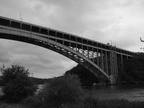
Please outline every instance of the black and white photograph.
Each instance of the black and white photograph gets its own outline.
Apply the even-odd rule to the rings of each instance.
[[[144,108],[144,0],[0,0],[0,108]]]

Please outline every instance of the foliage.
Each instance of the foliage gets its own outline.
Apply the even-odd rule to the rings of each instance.
[[[0,86],[3,86],[2,76],[0,76]]]
[[[63,108],[144,108],[144,102],[138,101],[130,101],[123,99],[117,99],[103,100],[99,100],[96,98],[92,97],[88,97],[86,98],[78,101],[76,105],[75,103],[69,104],[64,104],[60,107]],[[56,108],[53,106],[44,106],[43,107],[41,98],[35,97],[30,97],[26,100],[28,101],[24,104],[36,108]]]
[[[4,84],[3,90],[2,88],[4,94],[4,98],[10,102],[15,102],[20,101],[30,95],[33,95],[36,90],[36,88],[33,84],[29,77],[29,73],[28,70],[27,70],[22,66],[14,65],[10,65],[12,66],[7,68],[3,67],[1,70],[2,74],[2,80]]]
[[[67,76],[63,76],[52,79],[49,83],[46,84],[44,88],[41,92],[42,93],[40,93],[44,101],[44,105],[49,106],[54,106],[59,107],[63,105],[70,104],[78,102],[81,98],[81,96],[83,92],[83,90],[82,90],[80,82],[77,76],[75,75],[65,75]]]
[[[42,97],[37,95],[35,96],[28,96],[25,100],[24,98],[23,103],[24,105],[36,108],[42,107],[43,105]]]
[[[98,106],[98,101],[99,103],[98,99],[97,99],[93,97],[88,97],[84,99],[83,104],[83,108],[97,108]]]
[[[31,77],[31,79],[33,83],[38,85],[39,84],[43,84],[47,82],[49,82],[50,79],[45,79],[39,78]]]
[[[121,82],[132,83],[140,83],[144,82],[144,55],[143,53],[139,53],[138,55],[132,58],[131,58],[124,62],[124,70],[119,73],[120,80]]]
[[[97,108],[144,108],[144,102],[134,101],[130,101],[123,99],[113,99],[109,100],[103,100],[99,101],[98,106]]]
[[[66,75],[69,74],[74,74],[78,76],[79,77],[83,87],[89,87],[93,85],[94,83],[98,83],[98,78],[87,69],[84,67],[80,65],[77,65],[77,66],[73,68],[65,73]]]
[[[65,105],[60,108],[144,108],[144,102],[140,101],[128,101],[123,99],[119,99],[103,100],[98,100],[94,98],[90,99],[91,98],[86,99],[88,98],[84,99],[85,100],[81,101],[77,104]],[[18,104],[13,104],[5,103],[1,102],[0,107],[1,108],[56,108],[54,107],[44,107],[40,106],[37,104],[33,106],[28,106],[28,104],[27,103],[23,104],[22,103]],[[31,99],[33,100],[38,100],[33,98],[36,98],[34,97],[28,97],[29,103],[31,103],[29,102],[35,103],[31,101]],[[34,101],[36,102],[38,101]],[[95,104],[96,103],[98,104]]]

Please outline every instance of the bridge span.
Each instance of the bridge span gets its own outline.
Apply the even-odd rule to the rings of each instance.
[[[0,38],[14,40],[28,43],[40,46],[49,49],[65,56],[80,64],[92,72],[95,76],[100,77],[100,76],[104,78],[109,81],[112,84],[116,83],[116,79],[118,75],[118,74],[122,69],[124,60],[128,59],[132,57],[137,54],[137,53],[126,50],[119,48],[116,47],[109,44],[106,44],[92,40],[75,35],[68,33],[56,30],[49,28],[36,25],[25,22],[12,19],[0,16]]]

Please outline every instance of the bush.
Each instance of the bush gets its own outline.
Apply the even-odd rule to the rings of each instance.
[[[61,106],[69,105],[70,104],[74,104],[78,102],[80,99],[81,101],[81,96],[83,92],[83,90],[82,90],[80,82],[77,76],[75,75],[65,75],[67,76],[63,76],[56,78],[52,79],[44,88],[41,92],[42,96],[43,97],[45,106],[55,106],[59,108]]]
[[[99,101],[99,107],[97,108],[136,108],[134,107],[133,107],[132,103],[133,105],[133,102],[129,102],[128,100],[122,99],[111,99],[109,100],[103,100]],[[138,108],[139,108],[139,107],[138,106]]]
[[[13,65],[11,67],[7,68],[2,68],[2,81],[4,82],[4,86],[2,90],[4,94],[4,99],[8,100],[10,102],[17,102],[22,100],[30,95],[33,95],[36,90],[36,88],[29,77],[29,73],[28,70],[26,70],[23,66]]]
[[[42,107],[43,106],[43,102],[41,97],[37,96],[30,96],[26,98],[23,102],[24,105],[36,108]]]
[[[91,97],[87,97],[83,102],[83,108],[97,108],[98,106],[98,99],[96,98]]]

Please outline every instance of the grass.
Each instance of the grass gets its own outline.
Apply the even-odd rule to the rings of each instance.
[[[102,100],[98,101],[100,100],[93,98],[86,98],[86,99],[82,101],[84,102],[77,105],[71,105],[70,107],[66,106],[62,108],[144,108],[144,102],[136,101],[130,101],[122,99],[116,99],[106,100]],[[3,102],[0,102],[0,108],[33,108],[35,107],[30,107],[20,103],[14,104],[7,103]]]
[[[144,102],[136,101],[130,101],[123,99],[117,99],[103,100],[99,100],[95,98],[91,98],[89,97],[85,99],[81,102],[80,102],[76,105],[73,104],[69,106],[65,106],[61,108],[144,108]],[[10,103],[0,102],[0,108],[36,108],[34,107],[25,105],[21,103],[12,104]],[[38,107],[41,108],[43,107]],[[50,106],[49,108],[51,108]],[[54,108],[53,106],[52,108]]]
[[[103,100],[99,101],[99,103],[98,108],[144,108],[144,102],[136,101],[130,101],[123,99],[113,99],[109,100]]]
[[[96,96],[92,94],[90,95],[86,93],[85,92],[85,96],[84,96],[82,101],[78,102],[78,104],[65,105],[62,107],[60,108],[144,108],[144,102],[138,101],[129,101],[125,99],[104,99],[102,100],[95,97]],[[27,102],[28,103],[23,104],[25,103],[23,102],[19,103],[7,103],[4,101],[0,101],[0,108],[43,108],[41,103],[40,98],[31,97],[30,99],[30,97],[26,99],[28,100],[24,102]],[[45,107],[48,108],[56,108],[54,107]]]

